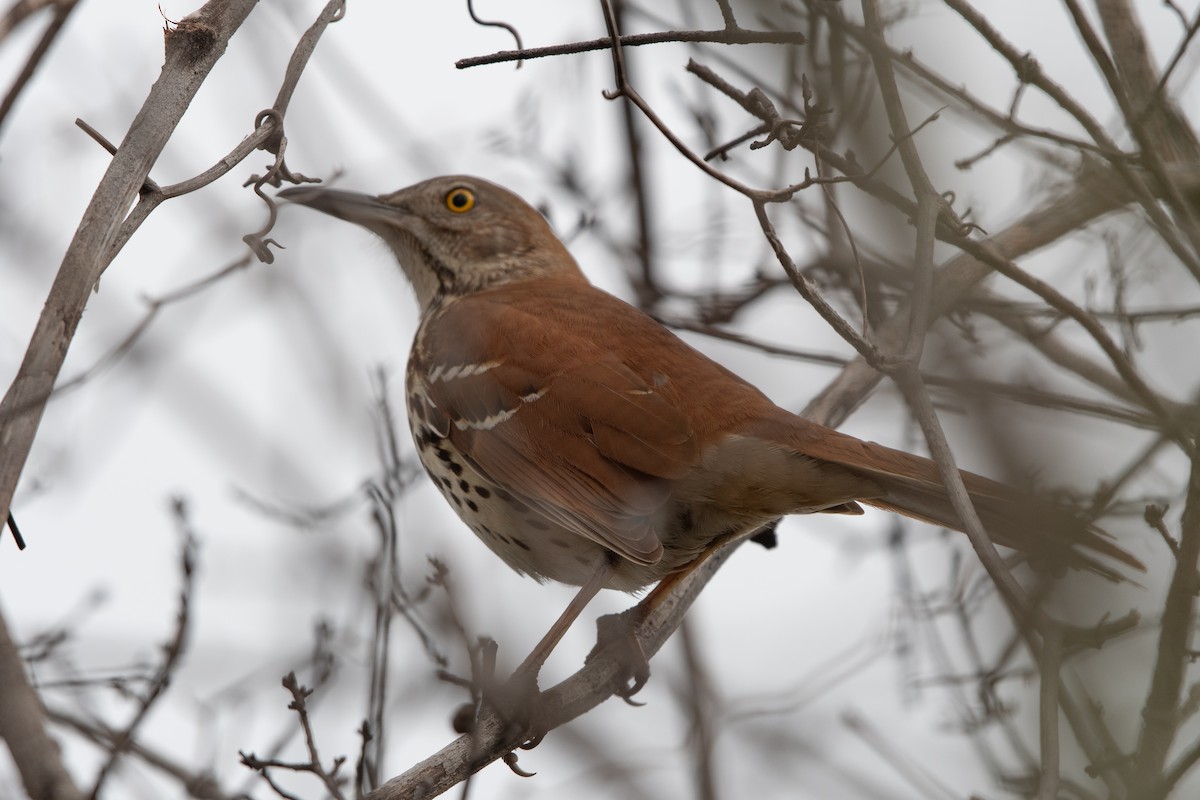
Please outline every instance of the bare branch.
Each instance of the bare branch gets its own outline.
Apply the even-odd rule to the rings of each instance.
[[[1169,785],[1164,777],[1164,766],[1181,722],[1180,713],[1181,691],[1191,651],[1196,611],[1196,595],[1200,582],[1200,455],[1193,453],[1191,468],[1173,572],[1162,617],[1155,668],[1142,715],[1144,720],[1134,760],[1137,782],[1135,795],[1148,799],[1164,797]]]
[[[477,722],[473,732],[462,736],[435,754],[365,796],[362,800],[406,800],[413,797],[432,797],[463,781],[471,774],[511,752],[527,738],[525,731],[516,731],[492,712],[487,712]],[[689,572],[675,579],[667,579],[652,591],[642,602],[626,613],[641,621],[634,633],[647,658],[652,657],[681,623],[684,616],[703,588],[735,550],[738,542],[718,550]],[[625,687],[625,667],[600,652],[572,676],[541,694],[533,714],[540,730],[551,730],[585,713]]]
[[[22,70],[15,79],[9,91],[0,103],[0,131],[2,131],[4,123],[24,88],[31,79],[70,15],[77,5],[78,0],[52,0],[46,3],[29,2],[16,4],[0,23],[0,40],[4,39],[13,26],[18,23],[23,16],[39,6],[52,5],[54,9],[53,16],[44,30],[41,38],[30,54]]]
[[[24,664],[12,639],[4,616],[0,613],[0,685],[5,689],[0,694],[0,737],[6,742],[27,794],[31,797],[49,800],[82,800],[86,796],[75,784],[63,765],[58,745],[48,734],[40,701],[27,677]]]
[[[166,63],[94,195],[63,260],[16,377],[0,404],[0,450],[6,455],[0,463],[0,510],[6,513],[43,412],[90,293],[106,263],[123,216],[197,90],[223,52],[228,41],[256,4],[254,0],[211,0],[206,6],[183,20],[166,38]]]
[[[620,46],[638,46],[671,42],[703,42],[727,44],[804,44],[806,40],[802,34],[791,32],[761,32],[728,27],[720,30],[704,31],[673,31],[619,36]],[[482,65],[581,53],[612,48],[612,37],[598,39],[567,44],[536,48],[501,51],[489,55],[461,59],[455,62],[456,69],[464,69]]]

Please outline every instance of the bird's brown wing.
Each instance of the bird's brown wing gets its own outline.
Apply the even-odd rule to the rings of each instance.
[[[509,294],[482,292],[457,300],[424,326],[414,357],[424,359],[425,391],[451,440],[478,471],[521,495],[522,500],[547,518],[638,563],[651,564],[662,558],[662,546],[654,528],[655,516],[668,500],[671,480],[683,474],[699,458],[697,440],[685,416],[655,388],[653,377],[645,379],[611,353],[595,345],[596,330],[583,331],[539,318],[536,303],[518,303]]]
[[[745,504],[748,517],[826,510],[852,512],[855,500],[956,529],[963,527],[930,460],[852,438],[779,409],[753,387],[691,348],[643,313],[573,277],[508,284],[459,299],[427,322],[418,357],[428,358],[429,396],[453,441],[480,472],[522,494],[526,503],[550,519],[640,564],[656,563],[663,551],[654,527],[675,483],[731,508]],[[1141,565],[1097,528],[1050,503],[1037,502],[1004,485],[970,473],[962,475],[985,525],[998,542],[1113,577],[1117,574],[1077,549],[1081,546],[1137,568]],[[745,469],[738,467],[738,447],[756,438],[762,446],[747,448]],[[714,466],[700,460],[714,453],[721,463]]]

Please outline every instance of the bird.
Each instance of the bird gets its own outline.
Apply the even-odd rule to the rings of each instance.
[[[695,349],[643,311],[592,285],[544,216],[515,193],[479,177],[450,174],[378,196],[312,185],[284,189],[278,197],[361,226],[386,242],[415,293],[420,315],[405,374],[407,414],[417,454],[433,482],[466,525],[504,562],[521,574],[581,587],[571,604],[519,668],[535,675],[561,636],[601,588],[635,591],[691,568],[716,547],[794,514],[861,514],[863,503],[959,531],[963,528],[933,461],[836,431],[779,407],[757,388]],[[1026,552],[1046,564],[1074,566],[1120,580],[1122,567],[1144,568],[1102,530],[1049,501],[1036,501],[999,482],[963,471],[962,476],[979,516],[994,542]]]

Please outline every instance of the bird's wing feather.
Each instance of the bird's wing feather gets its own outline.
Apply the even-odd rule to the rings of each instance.
[[[654,528],[655,516],[668,501],[671,479],[679,477],[698,460],[696,436],[680,410],[614,353],[602,351],[587,332],[554,326],[551,334],[526,306],[482,293],[455,301],[450,312],[434,317],[424,329],[415,356],[426,360],[426,394],[456,446],[480,472],[521,495],[524,502],[558,524],[639,563],[654,563],[662,556],[662,546]]]

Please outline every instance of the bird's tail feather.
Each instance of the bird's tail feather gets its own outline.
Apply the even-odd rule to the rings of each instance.
[[[1142,572],[1144,565],[1114,542],[1107,532],[1059,506],[988,481],[990,491],[980,492],[968,487],[972,503],[984,528],[996,543],[1027,553],[1033,562],[1053,569],[1064,565],[1087,570],[1114,581],[1124,580],[1122,573],[1105,561],[1110,560]],[[961,531],[964,527],[943,486],[892,474],[884,475],[874,473],[870,476],[886,490],[885,497],[863,500],[866,504],[905,515],[933,524]],[[970,473],[962,473],[973,484],[988,480]],[[1095,555],[1103,556],[1106,560],[1099,560]]]
[[[1114,580],[1124,580],[1121,570],[1107,562],[1115,562],[1138,571],[1145,571],[1144,564],[1121,547],[1105,531],[1062,506],[964,470],[960,473],[980,520],[994,542],[1026,552],[1034,563],[1084,569]],[[806,456],[833,463],[879,486],[878,495],[859,499],[866,504],[960,531],[965,528],[947,493],[936,464],[932,460],[847,436],[788,414],[789,419],[772,421],[777,425],[784,421],[787,431],[775,428],[771,434]]]

